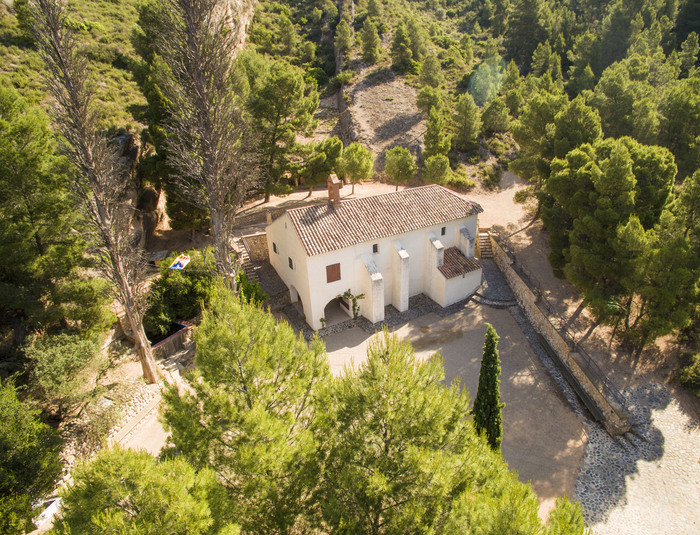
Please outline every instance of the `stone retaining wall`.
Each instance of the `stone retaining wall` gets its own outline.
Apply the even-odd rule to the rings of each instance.
[[[193,326],[190,324],[184,324],[184,327],[175,333],[156,344],[152,348],[153,356],[157,359],[165,359],[184,348],[184,345],[190,338]]]
[[[626,432],[629,428],[628,423],[623,421],[608,401],[599,391],[577,363],[576,354],[542,311],[537,305],[538,298],[513,268],[511,259],[496,241],[491,234],[489,234],[492,246],[494,260],[508,282],[515,297],[531,323],[534,329],[544,337],[582,387],[603,413],[605,418],[604,424],[609,432],[614,435]]]
[[[265,232],[264,232],[243,236],[242,238],[251,260],[255,262],[269,261],[269,254],[267,244],[267,237]]]

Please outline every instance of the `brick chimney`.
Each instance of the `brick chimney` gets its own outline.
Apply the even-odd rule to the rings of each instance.
[[[339,190],[342,186],[342,183],[335,174],[330,174],[327,182],[328,186],[328,193],[329,201],[334,207],[338,207],[341,205],[340,194]]]

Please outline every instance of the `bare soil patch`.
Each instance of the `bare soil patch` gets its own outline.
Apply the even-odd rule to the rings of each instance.
[[[407,84],[388,67],[381,67],[360,72],[360,81],[346,90],[350,98],[349,112],[351,113],[357,141],[372,149],[375,155],[375,169],[382,170],[384,165],[384,151],[395,146],[407,147],[414,155],[419,155],[423,146],[423,135],[426,129],[425,120],[416,105],[417,90]]]

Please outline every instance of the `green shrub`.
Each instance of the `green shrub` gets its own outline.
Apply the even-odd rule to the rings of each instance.
[[[328,83],[329,79],[328,75],[326,73],[322,68],[315,67],[308,70],[307,76],[314,79],[319,87],[321,87]]]
[[[66,333],[38,334],[31,337],[24,348],[24,352],[28,360],[28,368],[32,390],[36,397],[53,405],[59,419],[63,418],[64,414],[80,404],[89,393],[87,389],[89,370],[99,373],[98,369],[104,366],[107,362],[98,362],[99,345],[96,339],[84,339],[78,335]]]
[[[168,268],[179,254],[174,254],[163,262],[160,269],[160,277],[151,285],[148,295],[148,308],[144,317],[144,325],[147,335],[151,338],[165,335],[170,331],[171,325],[174,321],[193,318],[201,312],[202,306],[207,306],[214,290],[215,280],[215,269],[213,261],[213,254],[209,248],[202,251],[193,250],[186,252],[190,257],[190,263],[182,270],[172,270]]]
[[[464,165],[460,165],[457,169],[450,171],[446,177],[445,184],[446,185],[455,189],[467,190],[475,186],[475,184],[469,177],[467,169]]]
[[[355,72],[348,70],[347,71],[343,71],[334,77],[330,80],[329,87],[332,92],[339,90],[341,86],[351,83],[354,77]]]
[[[689,360],[690,362],[680,370],[680,381],[683,386],[692,392],[697,396],[700,397],[700,353],[696,353],[690,356]]]
[[[248,279],[246,275],[243,271],[239,271],[236,277],[236,281],[238,285],[239,295],[242,300],[247,303],[260,304],[267,300],[268,296],[262,289],[257,281]]]
[[[481,181],[485,188],[492,190],[496,189],[500,184],[502,176],[502,169],[499,165],[495,165],[489,166],[483,163],[479,165],[479,169],[481,177]]]

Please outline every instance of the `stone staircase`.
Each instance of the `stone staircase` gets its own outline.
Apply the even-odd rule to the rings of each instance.
[[[493,253],[491,241],[488,231],[482,231],[481,228],[478,234],[480,258],[493,258]]]
[[[236,238],[234,241],[234,247],[239,258],[241,268],[244,272],[249,281],[253,281],[260,282],[258,275],[253,265],[247,248],[244,239],[240,238]]]

